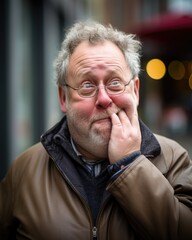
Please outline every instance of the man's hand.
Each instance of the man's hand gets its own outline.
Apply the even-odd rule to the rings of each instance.
[[[134,113],[131,119],[129,119],[129,118],[124,110],[122,110],[117,114],[114,113],[110,114],[112,125],[111,136],[109,142],[108,151],[108,155],[110,163],[113,164],[124,157],[136,151],[140,150],[141,142],[141,135],[137,112]]]

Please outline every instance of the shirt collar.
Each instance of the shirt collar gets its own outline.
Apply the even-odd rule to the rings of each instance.
[[[72,138],[73,137],[70,137],[70,141],[73,148],[73,149],[77,155],[77,156],[81,156],[82,158],[82,155],[77,149]]]

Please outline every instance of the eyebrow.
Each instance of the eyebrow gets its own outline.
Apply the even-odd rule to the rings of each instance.
[[[115,75],[121,75],[119,74],[124,72],[119,70],[119,72],[117,67],[117,70],[112,69],[108,69],[106,73],[106,75],[110,76]],[[93,76],[97,77],[97,75],[92,73],[94,72],[91,70],[83,70],[85,71],[81,72],[79,76],[81,77],[88,76],[95,77]]]

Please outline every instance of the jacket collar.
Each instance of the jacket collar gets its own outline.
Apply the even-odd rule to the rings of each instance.
[[[155,136],[149,128],[140,120],[140,126],[142,138],[141,147],[141,153],[144,155],[148,157],[155,157],[159,155],[161,151],[161,148],[159,143]]]

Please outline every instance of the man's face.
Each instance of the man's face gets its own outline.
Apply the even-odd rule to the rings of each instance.
[[[103,86],[114,80],[121,80],[126,84],[132,77],[131,73],[127,65],[123,54],[119,48],[111,42],[107,41],[101,44],[91,45],[85,41],[80,44],[75,50],[70,59],[67,78],[67,84],[77,89],[82,83],[91,83],[99,87],[99,88],[95,96],[90,98],[84,98],[80,97],[77,91],[70,88],[66,88],[67,93],[61,88],[59,88],[61,110],[66,113],[69,129],[77,148],[85,157],[93,159],[107,158],[108,144],[111,133],[111,121],[108,113],[117,113],[118,115],[119,110],[125,110],[129,119],[131,117],[138,105],[139,98],[138,94],[139,88],[139,80],[132,81],[125,89],[125,92],[120,95],[108,95],[108,94]]]

